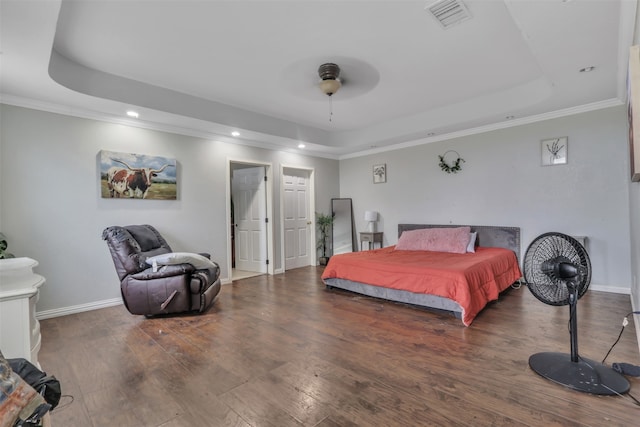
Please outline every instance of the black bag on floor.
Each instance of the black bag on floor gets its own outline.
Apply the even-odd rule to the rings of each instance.
[[[61,396],[61,389],[60,382],[53,376],[49,376],[27,360],[23,358],[16,358],[12,359],[7,359],[13,372],[20,376],[23,380],[36,390],[40,394],[44,397],[45,401],[51,405],[51,409],[55,408],[59,403]]]

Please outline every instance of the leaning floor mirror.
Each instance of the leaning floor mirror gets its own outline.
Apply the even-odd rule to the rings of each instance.
[[[352,252],[356,251],[354,235],[354,225],[352,205],[352,198],[333,198],[331,201],[331,209],[333,217],[333,231],[332,235],[333,249],[333,255],[338,254]]]

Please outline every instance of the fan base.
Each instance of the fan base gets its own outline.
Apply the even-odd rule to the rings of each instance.
[[[583,392],[599,395],[614,395],[623,394],[629,391],[630,385],[626,378],[601,363],[580,357],[578,362],[572,362],[570,354],[547,352],[532,355],[529,359],[529,367],[543,377],[572,389]]]

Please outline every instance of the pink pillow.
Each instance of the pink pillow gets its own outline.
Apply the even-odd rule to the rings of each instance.
[[[411,250],[432,251],[456,253],[466,253],[470,238],[470,227],[458,227],[454,228],[435,228],[404,231],[400,237],[395,248],[397,250]]]

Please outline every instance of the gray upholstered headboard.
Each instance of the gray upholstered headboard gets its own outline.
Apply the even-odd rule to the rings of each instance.
[[[487,247],[500,247],[509,249],[514,251],[519,261],[520,259],[520,227],[496,226],[458,225],[447,224],[449,225],[420,224],[398,224],[398,238],[406,230],[411,230],[429,228],[447,228],[468,226],[471,227],[471,231],[476,231],[478,234],[479,245]]]

